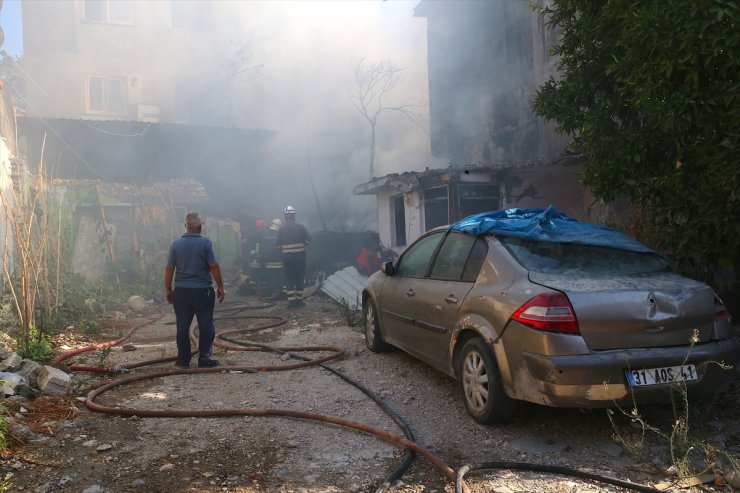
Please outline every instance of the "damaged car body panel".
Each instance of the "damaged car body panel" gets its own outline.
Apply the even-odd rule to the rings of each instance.
[[[739,342],[732,334],[732,320],[721,301],[709,285],[675,274],[665,258],[621,232],[573,220],[550,209],[544,210],[510,210],[472,216],[453,225],[432,230],[417,240],[393,263],[368,279],[363,294],[368,346],[374,351],[397,347],[460,381],[464,404],[473,418],[482,423],[505,422],[513,417],[517,400],[559,407],[607,407],[668,400],[671,392],[684,390],[690,395],[716,391],[731,376],[724,366],[737,363]]]

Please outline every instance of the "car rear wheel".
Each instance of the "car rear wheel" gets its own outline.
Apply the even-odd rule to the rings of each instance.
[[[516,402],[505,394],[499,371],[492,351],[482,339],[474,338],[464,344],[459,361],[458,376],[461,384],[464,403],[469,414],[478,422],[484,424],[504,423],[512,419],[515,412]]]
[[[369,297],[364,303],[363,307],[364,317],[364,328],[366,344],[369,349],[374,352],[385,352],[389,350],[390,346],[384,342],[381,335],[379,326],[378,313],[374,303]]]

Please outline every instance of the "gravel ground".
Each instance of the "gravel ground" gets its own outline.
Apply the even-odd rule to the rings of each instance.
[[[303,419],[268,416],[193,417],[128,417],[91,412],[81,401],[90,389],[121,377],[74,374],[78,413],[70,420],[47,422],[48,433],[35,433],[28,444],[1,463],[9,491],[38,492],[297,492],[375,492],[401,463],[406,452],[398,445],[356,429]],[[240,311],[235,303],[219,306],[217,331],[265,325],[257,316],[285,317],[284,325],[238,336],[277,347],[339,346],[346,354],[326,364],[368,387],[409,424],[417,442],[454,471],[467,464],[508,461],[564,466],[652,486],[671,481],[669,442],[649,434],[644,445],[634,450],[614,438],[618,433],[636,442],[642,433],[629,418],[617,415],[613,424],[602,409],[589,412],[522,405],[516,419],[507,425],[483,426],[473,422],[464,409],[456,382],[398,350],[379,355],[366,351],[361,329],[348,327],[331,301],[315,294],[303,310],[288,311],[281,305]],[[365,394],[327,370],[314,366],[286,371],[225,371],[158,376],[105,392],[95,401],[105,405],[167,411],[233,409],[285,409],[343,418],[402,436],[403,432],[391,417]],[[162,309],[163,318],[138,330],[127,343],[129,351],[117,346],[107,356],[97,351],[75,358],[74,363],[96,365],[105,356],[105,365],[124,365],[175,354],[173,315],[170,306],[150,306],[145,311],[124,313],[119,317],[133,326]],[[510,469],[497,469],[465,476],[471,493],[630,491],[617,487],[566,476]],[[740,424],[737,418],[740,393],[736,384],[699,415],[702,440],[736,456],[740,455]],[[427,459],[418,456],[404,475],[386,489],[389,493],[454,492],[454,484]],[[292,364],[299,360],[277,353],[217,349],[215,357],[228,367],[259,367]],[[665,406],[642,409],[648,423],[669,430],[675,418]],[[692,488],[671,487],[671,491],[733,491],[724,474]],[[168,363],[136,370],[133,375],[175,368]],[[19,411],[18,421],[30,418]],[[113,340],[120,333],[106,334]]]

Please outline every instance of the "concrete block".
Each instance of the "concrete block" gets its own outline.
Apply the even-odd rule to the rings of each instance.
[[[38,378],[44,366],[30,359],[23,359],[19,369],[17,371],[18,374],[26,378],[30,386],[34,387],[38,387]]]
[[[38,387],[44,394],[67,394],[70,388],[71,380],[69,375],[63,371],[53,367],[44,365],[38,378]]]

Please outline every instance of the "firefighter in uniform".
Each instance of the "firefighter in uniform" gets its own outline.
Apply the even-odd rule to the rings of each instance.
[[[253,233],[244,236],[247,237],[241,241],[245,242],[249,251],[248,264],[245,270],[249,275],[249,282],[255,290],[258,297],[262,296],[263,287],[262,272],[262,264],[260,248],[261,239],[265,232],[265,222],[261,219],[257,219],[255,223],[255,228]]]
[[[281,227],[282,223],[281,219],[276,218],[272,220],[271,225],[262,236],[260,239],[259,248],[262,270],[262,278],[265,288],[265,297],[276,299],[280,299],[283,294],[283,270],[284,268],[280,252],[276,250],[275,246],[278,236],[278,232]]]
[[[305,227],[295,221],[296,210],[291,206],[287,206],[284,210],[285,222],[278,232],[277,245],[282,254],[285,277],[286,291],[288,299],[288,308],[300,308],[304,306],[303,297],[306,264],[305,247],[311,240],[309,233]]]

